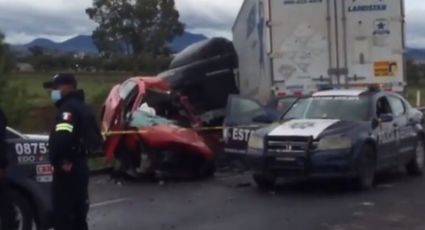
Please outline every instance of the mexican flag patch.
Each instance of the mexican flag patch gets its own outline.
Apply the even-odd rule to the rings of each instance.
[[[62,115],[62,120],[67,121],[71,121],[72,119],[72,114],[68,112],[64,112]]]

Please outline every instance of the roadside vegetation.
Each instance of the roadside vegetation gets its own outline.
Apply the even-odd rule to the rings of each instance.
[[[49,72],[21,73],[11,72],[4,75],[3,78],[7,83],[7,89],[4,90],[2,98],[4,98],[3,106],[8,116],[10,125],[24,132],[44,132],[48,131],[54,118],[55,110],[54,106],[51,102],[48,93],[42,87],[42,83],[47,80],[52,78],[56,72]],[[79,88],[85,90],[86,100],[94,109],[99,115],[102,106],[111,88],[115,85],[128,78],[132,74],[126,73],[82,73],[75,73],[79,82]]]

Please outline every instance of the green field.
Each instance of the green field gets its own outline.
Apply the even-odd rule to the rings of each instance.
[[[47,133],[50,128],[54,118],[55,109],[50,100],[48,93],[42,87],[42,83],[52,78],[55,73],[13,73],[6,76],[7,83],[9,89],[13,88],[18,89],[26,94],[25,96],[13,101],[16,105],[13,107],[17,110],[10,110],[13,105],[6,103],[9,121],[12,121],[10,125],[19,130],[26,133]],[[125,73],[75,73],[79,84],[79,88],[85,91],[87,101],[98,113],[111,88],[115,85],[122,82],[132,75]],[[106,168],[105,160],[101,157],[90,159],[89,164],[91,170],[100,170]],[[14,98],[5,98],[11,100]],[[22,105],[22,109],[18,108]],[[19,119],[15,119],[18,115]]]
[[[11,99],[6,98],[5,109],[9,118],[10,124],[14,127],[25,132],[46,132],[50,127],[55,113],[55,109],[50,100],[48,93],[42,87],[42,83],[52,78],[55,73],[47,73],[11,73],[6,76],[8,88],[12,90],[11,96],[13,95]],[[133,74],[126,73],[75,73],[79,82],[79,87],[85,91],[86,96],[86,100],[94,109],[98,114],[111,88],[115,85],[125,80]],[[418,90],[421,91],[421,98],[422,106],[425,106],[425,84],[421,84],[413,85],[408,88],[407,98],[411,102],[413,106],[416,106],[416,94]],[[16,95],[12,93],[17,90],[21,92]]]
[[[4,107],[9,119],[10,125],[24,132],[45,132],[50,129],[55,113],[55,109],[50,100],[48,92],[42,88],[42,83],[52,78],[56,73],[10,73],[6,77],[9,93],[5,94],[11,98],[6,98]],[[85,90],[86,100],[98,114],[111,88],[115,85],[120,83],[132,75],[125,73],[75,73],[79,84],[79,88]]]
[[[42,88],[42,83],[52,78],[55,73],[13,73],[6,76],[9,86],[16,86],[24,89],[28,93],[31,104],[35,106],[45,106],[50,104],[49,94]],[[75,73],[79,83],[79,88],[84,89],[88,103],[94,103],[98,96],[107,92],[116,84],[121,82],[129,77],[130,75],[126,73]]]
[[[421,95],[420,106],[423,107],[425,106],[425,84],[423,83],[420,84],[408,87],[407,98],[412,105],[412,106],[416,107],[417,99],[417,92],[419,91]]]

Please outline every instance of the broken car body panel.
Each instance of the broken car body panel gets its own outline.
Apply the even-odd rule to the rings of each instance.
[[[145,94],[147,89],[150,88],[162,90],[166,90],[168,86],[166,82],[158,78],[140,77],[133,77],[124,82],[123,84],[114,86],[109,95],[104,105],[102,116],[102,130],[106,132],[115,131],[121,131],[125,130],[125,125],[128,114],[137,109]],[[121,136],[119,135],[115,135],[107,138],[105,146],[105,155],[108,160],[112,160],[114,156],[114,153],[119,143]]]
[[[146,78],[131,78],[119,86],[114,88],[105,104],[105,111],[103,115],[103,131],[134,131],[134,134],[108,136],[106,144],[106,158],[112,160],[117,152],[121,147],[121,143],[125,143],[125,147],[140,154],[141,144],[146,145],[158,153],[165,149],[177,149],[181,152],[198,155],[207,161],[213,161],[215,153],[221,148],[221,130],[215,126],[222,126],[225,114],[225,107],[228,95],[238,93],[233,71],[237,68],[236,54],[232,42],[221,38],[215,38],[200,42],[189,47],[176,56],[172,62],[169,69],[156,77]],[[151,117],[137,118],[144,109]],[[136,162],[139,159],[131,159]],[[212,128],[206,130],[201,128]]]
[[[194,129],[199,123],[185,105],[185,98],[177,94],[173,94],[167,90],[166,84],[162,84],[163,80],[157,78],[153,81],[147,82],[152,84],[146,84],[147,81],[143,78],[133,78],[123,83],[121,86],[114,87],[105,105],[105,111],[103,114],[103,127],[105,131],[130,131],[129,133],[109,136],[107,138],[105,147],[107,160],[113,160],[118,152],[132,153],[129,159],[131,163],[127,164],[137,168],[142,167],[141,159],[141,154],[148,154],[152,159],[159,158],[164,159],[164,153],[172,152],[175,153],[183,153],[187,156],[195,156],[203,162],[213,162],[214,158],[214,153],[206,143],[205,139]],[[162,163],[157,163],[154,167],[160,167]],[[148,171],[156,171],[154,168]],[[119,98],[117,102],[115,98]],[[202,163],[195,163],[199,165]]]

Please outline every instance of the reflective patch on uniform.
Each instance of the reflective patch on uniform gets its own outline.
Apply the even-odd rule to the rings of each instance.
[[[55,131],[57,132],[62,131],[64,131],[71,132],[72,134],[74,126],[70,124],[66,123],[59,123],[61,124],[57,124],[56,127]]]
[[[40,176],[36,176],[36,181],[40,183],[49,183],[53,182],[53,175],[42,175]]]

